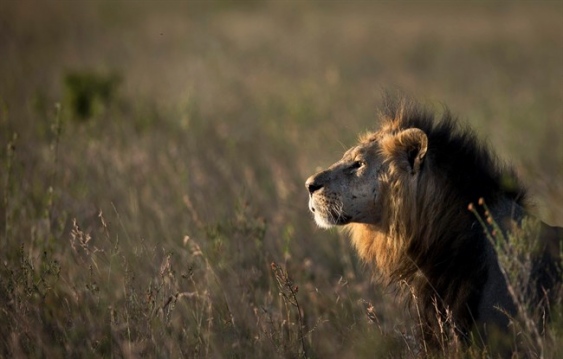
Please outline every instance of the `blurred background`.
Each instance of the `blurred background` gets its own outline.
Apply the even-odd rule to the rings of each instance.
[[[0,356],[68,356],[247,357],[249,352],[258,357],[357,357],[409,352],[408,335],[413,320],[396,305],[394,297],[371,280],[368,268],[359,264],[344,232],[317,230],[308,212],[304,181],[309,175],[339,159],[360,133],[377,127],[378,107],[385,91],[401,91],[442,112],[445,105],[471,125],[502,159],[512,163],[531,193],[537,215],[550,224],[563,225],[563,11],[562,2],[498,3],[287,1],[15,1],[0,2],[0,173],[2,198],[0,228]]]

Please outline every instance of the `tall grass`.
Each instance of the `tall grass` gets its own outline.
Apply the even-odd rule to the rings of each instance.
[[[431,101],[444,101],[474,125],[504,157],[513,160],[537,202],[537,214],[550,223],[563,225],[563,131],[560,84],[563,56],[560,50],[563,10],[555,4],[407,5],[348,3],[251,2],[239,7],[226,2],[148,3],[90,1],[85,4],[15,1],[0,4],[0,117],[0,192],[0,357],[142,356],[157,357],[410,357],[422,352],[413,337],[416,320],[389,291],[379,287],[351,249],[345,234],[317,230],[308,213],[303,179],[340,156],[360,132],[373,127],[382,88],[399,88]],[[544,352],[556,354],[561,331],[554,325],[554,340]],[[481,350],[461,349],[454,355],[479,357]]]
[[[548,263],[544,257],[543,251],[551,245],[542,241],[541,234],[541,224],[537,218],[529,217],[523,219],[519,226],[512,222],[510,232],[503,230],[492,215],[484,200],[480,199],[479,204],[483,209],[485,219],[480,215],[473,204],[469,204],[469,210],[473,212],[480,223],[488,239],[494,247],[497,254],[500,269],[506,283],[509,294],[515,306],[516,314],[506,313],[510,320],[509,328],[513,338],[498,337],[499,343],[491,342],[498,348],[511,347],[513,357],[517,352],[520,356],[542,358],[556,356],[559,348],[558,328],[561,324],[561,308],[563,296],[563,288],[560,284],[550,288],[542,288],[543,292],[535,293],[534,291],[544,284],[539,282],[547,279],[537,275],[539,271],[545,270],[545,275],[551,275],[553,280],[559,283],[563,282],[563,263],[560,252],[558,258],[552,258],[557,263]]]

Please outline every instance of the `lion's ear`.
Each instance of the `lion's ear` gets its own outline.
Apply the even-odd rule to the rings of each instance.
[[[403,161],[407,161],[407,165],[413,175],[419,173],[419,172],[424,161],[428,145],[428,138],[424,131],[417,128],[411,128],[399,132],[395,137],[394,145],[396,146],[400,153],[400,157]]]

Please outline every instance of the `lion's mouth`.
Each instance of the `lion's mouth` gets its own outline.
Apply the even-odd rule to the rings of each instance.
[[[327,228],[336,225],[344,225],[350,223],[351,217],[347,215],[343,212],[342,204],[339,202],[327,201],[326,198],[321,199],[311,196],[309,202],[309,209],[314,216],[316,222],[320,227]]]

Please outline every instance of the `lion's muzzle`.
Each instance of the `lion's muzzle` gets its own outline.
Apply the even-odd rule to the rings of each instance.
[[[312,176],[306,180],[305,185],[309,193],[309,209],[314,215],[315,221],[320,227],[327,228],[331,227],[334,225],[340,225],[348,223],[350,221],[350,217],[346,216],[342,211],[343,207],[341,202],[334,193],[327,193],[326,183],[330,177],[328,171],[324,171]]]

